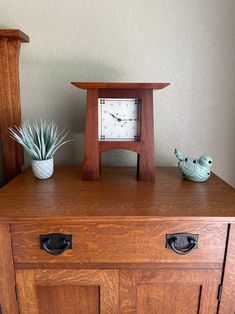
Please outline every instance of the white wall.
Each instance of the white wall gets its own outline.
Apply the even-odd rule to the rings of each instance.
[[[30,35],[31,43],[22,45],[21,56],[21,94],[23,115],[24,119],[54,119],[60,127],[68,126],[76,140],[73,144],[69,144],[58,153],[56,159],[57,163],[81,163],[83,142],[85,103],[85,93],[70,85],[70,81],[117,81],[170,82],[171,86],[162,91],[155,93],[155,136],[156,160],[158,164],[177,165],[173,153],[175,146],[181,149],[187,154],[198,156],[204,153],[211,154],[214,158],[214,171],[228,182],[235,186],[235,122],[235,0],[90,0],[0,0],[0,28],[18,28]],[[106,154],[105,159],[106,163],[125,164],[133,164],[136,158],[130,153],[111,152]]]

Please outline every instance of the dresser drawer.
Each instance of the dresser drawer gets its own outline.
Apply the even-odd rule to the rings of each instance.
[[[188,263],[207,264],[215,263],[222,264],[224,256],[225,247],[227,232],[227,225],[220,223],[204,223],[174,222],[170,223],[160,222],[136,221],[127,222],[128,221],[90,222],[79,223],[75,225],[45,225],[31,224],[11,225],[13,252],[15,263],[47,263],[76,264],[131,263]],[[58,233],[72,235],[72,249],[68,249],[62,254],[58,256],[54,256],[41,249],[39,239],[40,235],[56,234]],[[166,235],[178,233],[186,233],[198,235],[198,244],[197,248],[191,250],[189,254],[181,255],[175,253],[172,249],[166,248]]]

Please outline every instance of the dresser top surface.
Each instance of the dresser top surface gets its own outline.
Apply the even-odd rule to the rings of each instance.
[[[136,167],[103,167],[101,179],[97,181],[83,181],[81,177],[82,171],[80,167],[74,166],[60,166],[55,169],[53,177],[47,180],[39,180],[33,177],[31,169],[28,169],[14,179],[0,190],[0,222],[16,222],[34,220],[44,221],[67,220],[72,222],[78,219],[123,219],[190,220],[202,220],[235,221],[235,190],[214,174],[204,183],[195,183],[183,180],[180,171],[174,167],[156,167],[156,183],[136,181]]]

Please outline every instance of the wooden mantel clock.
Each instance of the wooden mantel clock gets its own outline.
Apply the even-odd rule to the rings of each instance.
[[[170,84],[168,83],[109,83],[73,82],[72,84],[79,88],[87,90],[86,115],[84,162],[83,169],[83,179],[88,180],[94,180],[99,179],[101,163],[101,154],[106,151],[113,149],[123,149],[132,151],[137,153],[137,179],[144,181],[155,181],[154,146],[153,104],[153,90],[162,89]]]

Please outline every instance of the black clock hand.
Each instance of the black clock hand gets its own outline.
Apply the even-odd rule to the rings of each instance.
[[[121,121],[137,121],[137,119],[121,119]]]
[[[127,121],[137,121],[137,119],[122,119],[115,116],[114,114],[110,113],[109,113],[113,118],[117,119],[118,122]]]
[[[122,120],[114,115],[115,114],[109,113],[113,118],[117,119],[118,122],[121,122]]]

